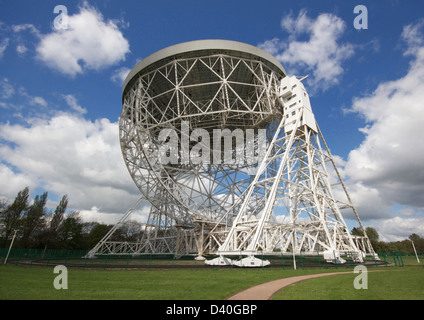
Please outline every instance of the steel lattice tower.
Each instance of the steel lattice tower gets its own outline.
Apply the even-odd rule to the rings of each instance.
[[[321,254],[328,261],[343,263],[342,255],[349,255],[360,262],[366,254],[375,254],[313,114],[308,95],[301,80],[287,76],[283,67],[274,57],[258,48],[242,43],[223,40],[200,40],[176,45],[157,52],[138,63],[125,80],[123,91],[123,106],[119,127],[122,153],[129,172],[142,194],[141,198],[90,252],[91,256],[102,254],[142,254],[171,253],[177,256],[192,254],[203,260],[206,255],[219,255],[215,259],[206,261],[207,264],[233,264],[241,266],[258,266],[257,254]],[[110,241],[114,231],[125,223],[143,199],[147,199],[152,207],[139,241],[132,243]],[[351,210],[364,232],[364,237],[351,236],[343,217],[347,209]],[[247,257],[239,261],[232,259],[239,255]]]

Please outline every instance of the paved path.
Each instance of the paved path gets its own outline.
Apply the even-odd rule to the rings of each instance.
[[[353,270],[348,272],[339,272],[316,274],[299,276],[281,279],[270,281],[247,289],[227,298],[227,300],[267,300],[271,299],[272,295],[285,287],[295,283],[309,279],[320,277],[340,274],[353,273]]]

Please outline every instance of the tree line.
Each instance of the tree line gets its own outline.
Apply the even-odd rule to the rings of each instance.
[[[17,229],[17,236],[14,244],[14,248],[39,248],[78,250],[88,250],[93,248],[113,226],[94,222],[83,222],[78,211],[67,211],[69,200],[67,195],[63,196],[55,209],[51,210],[46,208],[48,193],[46,192],[40,195],[36,195],[30,204],[29,188],[27,187],[19,192],[13,202],[9,204],[6,200],[0,200],[0,247],[5,248],[9,245],[12,237]],[[424,238],[416,234],[410,235],[408,239],[402,241],[390,242],[379,241],[378,231],[368,226],[365,230],[375,251],[382,252],[398,251],[404,253],[414,253],[412,240],[418,253],[424,251]],[[111,241],[126,241],[130,242],[137,241],[142,236],[142,225],[134,221],[130,221],[114,232]],[[350,234],[363,236],[363,231],[358,228],[353,228]]]
[[[83,222],[78,211],[71,211],[67,210],[69,202],[68,196],[64,195],[57,206],[54,210],[49,210],[46,206],[48,196],[48,192],[35,196],[32,202],[30,201],[29,188],[27,187],[18,192],[13,202],[9,203],[5,200],[0,200],[0,247],[4,248],[8,247],[16,229],[17,230],[14,244],[14,248],[39,248],[78,250],[88,250],[94,247],[101,239],[113,226],[94,222]],[[141,224],[133,221],[130,221],[114,233],[112,240],[117,241],[135,241],[141,234]]]
[[[397,241],[389,242],[379,241],[379,234],[375,229],[371,227],[366,227],[365,231],[372,245],[375,252],[391,252],[395,251],[400,252],[406,254],[414,254],[414,245],[417,252],[424,253],[424,238],[414,233],[409,236],[408,238],[401,241]],[[357,235],[362,236],[364,235],[363,231],[359,228],[353,228],[351,232],[352,235]]]

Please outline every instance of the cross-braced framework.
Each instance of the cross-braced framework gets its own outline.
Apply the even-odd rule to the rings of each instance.
[[[121,149],[129,172],[143,196],[152,206],[139,241],[132,243],[110,241],[114,231],[125,222],[139,203],[135,204],[89,254],[142,254],[171,253],[176,255],[195,254],[200,258],[210,253],[221,256],[207,264],[222,264],[255,265],[254,256],[260,252],[270,254],[322,254],[329,260],[341,262],[340,254],[348,254],[359,260],[367,253],[374,253],[367,238],[355,239],[349,233],[341,211],[351,208],[356,219],[360,222],[313,115],[306,91],[299,79],[287,77],[283,68],[275,58],[259,49],[245,44],[220,40],[207,40],[182,44],[162,50],[139,63],[131,72],[124,85],[120,132]],[[248,260],[236,262],[227,257],[244,254]],[[335,184],[342,187],[342,192],[336,195],[333,189]],[[344,200],[337,200],[339,195],[344,196]]]

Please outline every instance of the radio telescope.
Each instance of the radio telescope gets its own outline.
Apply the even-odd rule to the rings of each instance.
[[[90,252],[90,256],[105,254],[155,254],[194,255],[200,260],[214,255],[218,258],[206,260],[206,264],[219,265],[257,266],[265,263],[254,256],[263,254],[294,255],[323,255],[328,262],[344,263],[342,256],[348,255],[357,261],[362,261],[366,254],[375,255],[313,114],[308,95],[300,79],[287,75],[285,69],[275,57],[256,47],[238,42],[223,40],[199,40],[175,45],[156,52],[140,62],[131,70],[124,83],[122,97],[123,106],[119,126],[121,149],[129,173],[142,194],[140,199]],[[150,203],[150,211],[140,239],[135,243],[111,241],[114,231],[124,224],[144,199]],[[350,235],[343,215],[356,219],[366,235],[362,237]],[[244,255],[242,260],[233,259]]]

